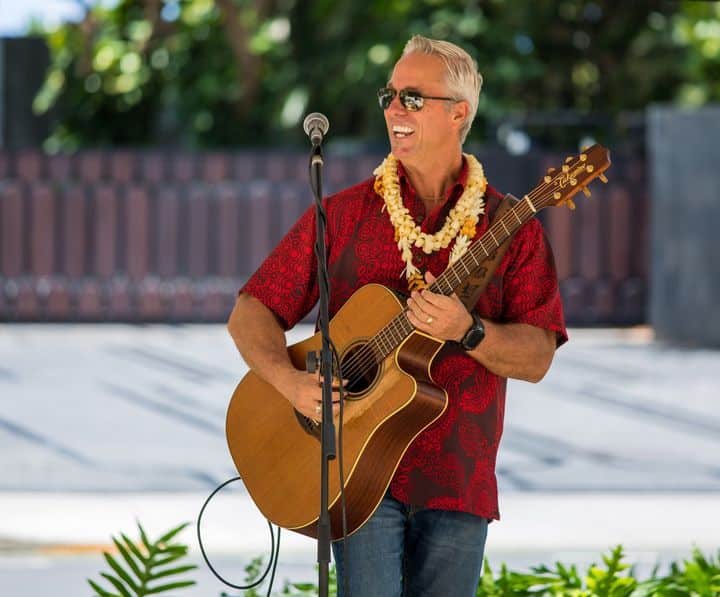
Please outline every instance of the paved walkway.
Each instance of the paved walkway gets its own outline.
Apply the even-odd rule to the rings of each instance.
[[[157,533],[183,520],[194,520],[208,492],[235,473],[224,440],[224,414],[230,394],[246,369],[222,325],[172,326],[0,325],[0,539],[0,577],[18,588],[32,577],[39,583],[37,559],[58,566],[58,554],[73,554],[107,544],[110,533],[133,530],[136,517]],[[578,560],[623,541],[638,562],[688,554],[693,544],[716,551],[720,536],[720,351],[669,348],[653,343],[646,329],[626,330],[571,330],[571,341],[558,352],[550,374],[538,385],[510,382],[505,432],[498,463],[503,521],[491,528],[487,557],[531,564],[559,557]],[[208,509],[205,532],[210,550],[224,562],[256,555],[267,549],[266,527],[241,488],[223,493]],[[313,578],[314,543],[292,533],[284,533],[281,571],[304,570],[299,578]],[[220,585],[206,577],[196,595],[219,595]],[[104,566],[96,555],[86,572],[73,575],[74,583]],[[292,335],[291,342],[309,335],[305,326]],[[70,566],[87,560],[66,559],[64,570]],[[195,546],[191,531],[184,538]]]

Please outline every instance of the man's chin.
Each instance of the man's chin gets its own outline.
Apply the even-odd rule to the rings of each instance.
[[[413,154],[413,146],[409,143],[404,142],[404,140],[391,140],[390,144],[393,155],[398,158],[410,156]]]

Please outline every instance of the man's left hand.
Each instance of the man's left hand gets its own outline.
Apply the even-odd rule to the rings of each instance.
[[[426,289],[419,292],[414,290],[407,302],[408,309],[407,313],[408,319],[415,328],[442,340],[460,341],[473,323],[472,317],[456,294],[448,296],[437,294]],[[428,284],[432,284],[436,279],[430,272],[426,272],[425,277]]]

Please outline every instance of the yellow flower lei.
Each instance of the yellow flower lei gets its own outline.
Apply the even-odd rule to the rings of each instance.
[[[455,238],[455,243],[450,255],[450,263],[453,263],[466,252],[475,233],[476,227],[480,214],[484,213],[484,196],[487,184],[482,166],[475,157],[469,154],[464,154],[468,164],[468,179],[463,193],[449,213],[442,228],[432,236],[423,232],[410,216],[409,211],[402,203],[397,165],[397,159],[391,152],[382,163],[374,171],[375,178],[374,191],[382,197],[395,231],[395,236],[402,258],[406,265],[403,271],[411,289],[424,287],[422,274],[412,262],[412,246],[421,247],[427,255],[449,246]]]

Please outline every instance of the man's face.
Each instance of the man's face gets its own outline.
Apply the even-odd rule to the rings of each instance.
[[[441,100],[426,99],[422,108],[417,111],[408,111],[396,96],[384,114],[392,152],[399,159],[406,165],[421,165],[425,163],[436,163],[440,154],[447,151],[452,156],[457,151],[459,143],[459,127],[461,123],[456,116],[458,112],[458,104]],[[445,80],[445,68],[441,59],[435,56],[418,53],[411,53],[401,58],[395,66],[387,86],[398,92],[405,89],[416,91],[425,96],[450,97]]]

